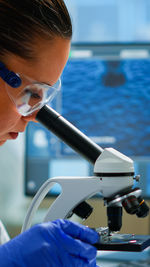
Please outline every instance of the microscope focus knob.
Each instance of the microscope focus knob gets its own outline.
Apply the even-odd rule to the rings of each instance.
[[[90,216],[93,211],[93,207],[91,207],[88,203],[84,201],[85,202],[82,202],[77,206],[74,208],[72,212],[74,213],[81,218],[85,220],[86,219]]]

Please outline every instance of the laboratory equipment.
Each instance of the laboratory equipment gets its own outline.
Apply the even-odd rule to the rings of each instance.
[[[150,245],[150,236],[119,235],[119,234],[114,233],[120,231],[122,224],[122,209],[124,208],[128,214],[135,214],[141,218],[148,216],[149,208],[142,197],[142,191],[139,187],[133,188],[134,180],[139,181],[140,177],[134,175],[134,168],[133,161],[128,157],[112,148],[103,149],[92,141],[58,113],[48,106],[44,106],[38,113],[36,119],[75,150],[94,165],[94,175],[90,177],[57,177],[51,178],[44,183],[33,199],[26,216],[22,230],[23,232],[31,226],[33,216],[37,209],[48,192],[52,188],[55,183],[59,183],[62,189],[62,193],[58,196],[49,209],[44,219],[45,222],[55,220],[59,218],[75,219],[77,217],[84,221],[92,212],[92,207],[87,204],[86,200],[97,193],[100,192],[103,197],[105,205],[107,209],[108,226],[106,229],[100,228],[96,230],[100,233],[100,242],[94,245],[99,249],[127,251],[141,251]]]
[[[150,109],[144,107],[149,106],[150,62],[150,58],[140,58],[142,51],[150,55],[149,45],[139,44],[134,45],[124,44],[99,44],[95,45],[93,43],[81,45],[77,44],[71,47],[71,55],[61,77],[62,83],[62,88],[56,98],[49,105],[84,133],[101,147],[112,147],[131,158],[134,162],[135,174],[141,173],[142,177],[139,183],[144,199],[150,198],[150,141],[149,137],[150,133],[149,125]],[[24,179],[24,191],[27,196],[34,196],[38,190],[48,177],[63,176],[89,176],[93,175],[93,165],[87,161],[53,134],[40,124],[30,122],[26,131],[25,156]],[[59,187],[56,185],[47,196],[51,198],[60,193]],[[131,52],[128,58],[122,58],[121,56],[126,50]],[[139,56],[132,58],[133,52],[139,52]],[[88,51],[90,56],[83,57]]]

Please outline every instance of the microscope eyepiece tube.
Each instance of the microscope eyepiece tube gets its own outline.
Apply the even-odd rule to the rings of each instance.
[[[49,130],[52,132],[59,138],[71,147],[78,153],[80,154],[86,159],[93,164],[94,164],[96,160],[103,151],[103,149],[95,143],[89,138],[63,117],[58,113],[46,104],[37,114],[36,119]]]

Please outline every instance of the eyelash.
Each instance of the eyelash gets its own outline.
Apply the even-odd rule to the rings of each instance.
[[[38,93],[34,92],[30,91],[32,90],[26,89],[25,93],[30,94],[31,97],[37,99],[41,99],[41,97],[42,96],[38,95]]]

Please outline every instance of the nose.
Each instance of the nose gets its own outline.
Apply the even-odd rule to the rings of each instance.
[[[27,116],[22,116],[22,119],[26,122],[28,123],[30,121],[37,122],[35,123],[39,122],[36,120],[36,116],[38,112],[39,111],[35,111],[35,112]]]

